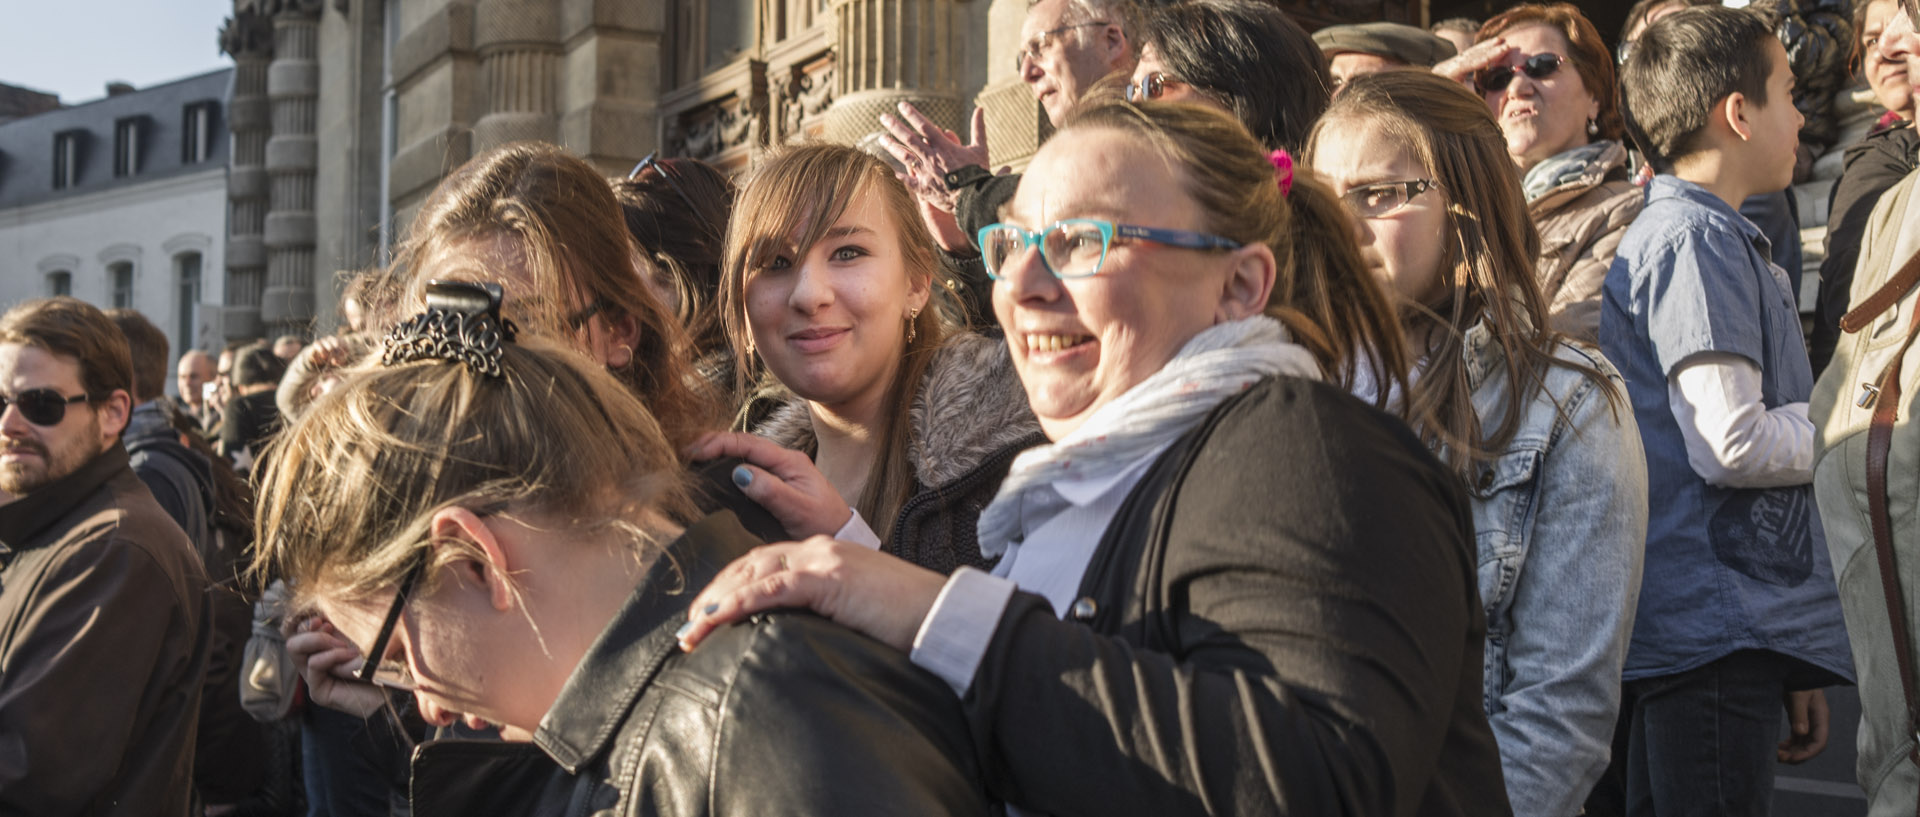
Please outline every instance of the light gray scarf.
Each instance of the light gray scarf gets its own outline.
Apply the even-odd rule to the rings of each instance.
[[[1292,342],[1285,328],[1273,318],[1260,316],[1210,327],[1192,338],[1163,368],[1095,412],[1079,428],[1056,442],[1028,450],[1017,457],[993,501],[983,512],[976,529],[981,550],[989,559],[1003,554],[1008,545],[1068,507],[1068,501],[1050,487],[1055,480],[1114,472],[1133,464],[1186,433],[1220,403],[1266,377],[1281,374],[1321,380],[1318,361],[1304,348]]]

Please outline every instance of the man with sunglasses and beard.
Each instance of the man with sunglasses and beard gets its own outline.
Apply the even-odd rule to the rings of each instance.
[[[99,309],[68,296],[22,303],[0,316],[0,489],[16,498],[0,507],[0,814],[186,815],[192,799],[193,746],[210,641],[205,574],[189,541],[131,469],[120,439],[131,415],[132,363],[126,339]]]

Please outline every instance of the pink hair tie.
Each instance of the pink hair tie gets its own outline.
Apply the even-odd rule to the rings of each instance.
[[[1294,161],[1290,154],[1284,149],[1276,149],[1270,153],[1268,158],[1274,166],[1278,185],[1283,197],[1289,196],[1293,185],[1294,177]]]

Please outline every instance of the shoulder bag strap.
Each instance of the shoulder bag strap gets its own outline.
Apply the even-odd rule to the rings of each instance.
[[[1848,333],[1856,333],[1865,328],[1873,319],[1896,305],[1898,301],[1920,281],[1920,253],[1916,253],[1897,271],[1895,275],[1863,301],[1853,306],[1841,319],[1839,327]]]
[[[1920,304],[1916,306],[1906,339],[1878,379],[1877,388],[1871,384],[1862,399],[1874,401],[1867,440],[1866,463],[1870,521],[1881,579],[1907,711],[1906,732],[1916,739],[1908,754],[1909,760],[1920,768],[1920,697],[1916,692],[1915,668],[1893,545],[1887,486],[1887,476],[1893,429],[1898,413],[1902,387],[1901,376],[1904,357],[1920,335]],[[1854,318],[1860,311],[1877,305],[1881,311],[1897,302],[1904,289],[1894,292],[1894,285],[1911,272],[1920,280],[1920,254],[1901,271],[1901,276],[1875,293],[1874,297],[1846,317]],[[1874,316],[1867,315],[1846,331],[1856,332]],[[1920,817],[1920,800],[1916,801],[1916,817]]]

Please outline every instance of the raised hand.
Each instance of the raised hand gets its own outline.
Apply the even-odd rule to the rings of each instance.
[[[970,144],[962,145],[958,135],[930,121],[909,103],[903,102],[898,105],[900,117],[882,114],[881,121],[888,133],[881,138],[884,148],[908,170],[903,180],[918,199],[949,214],[955,210],[957,195],[947,187],[945,176],[950,172],[969,166],[990,167],[983,109],[975,108],[971,121]]]
[[[1518,49],[1506,44],[1503,38],[1495,37],[1486,41],[1478,43],[1453,57],[1434,66],[1433,72],[1467,86],[1471,90],[1476,90],[1473,78],[1476,73],[1505,59]]]

